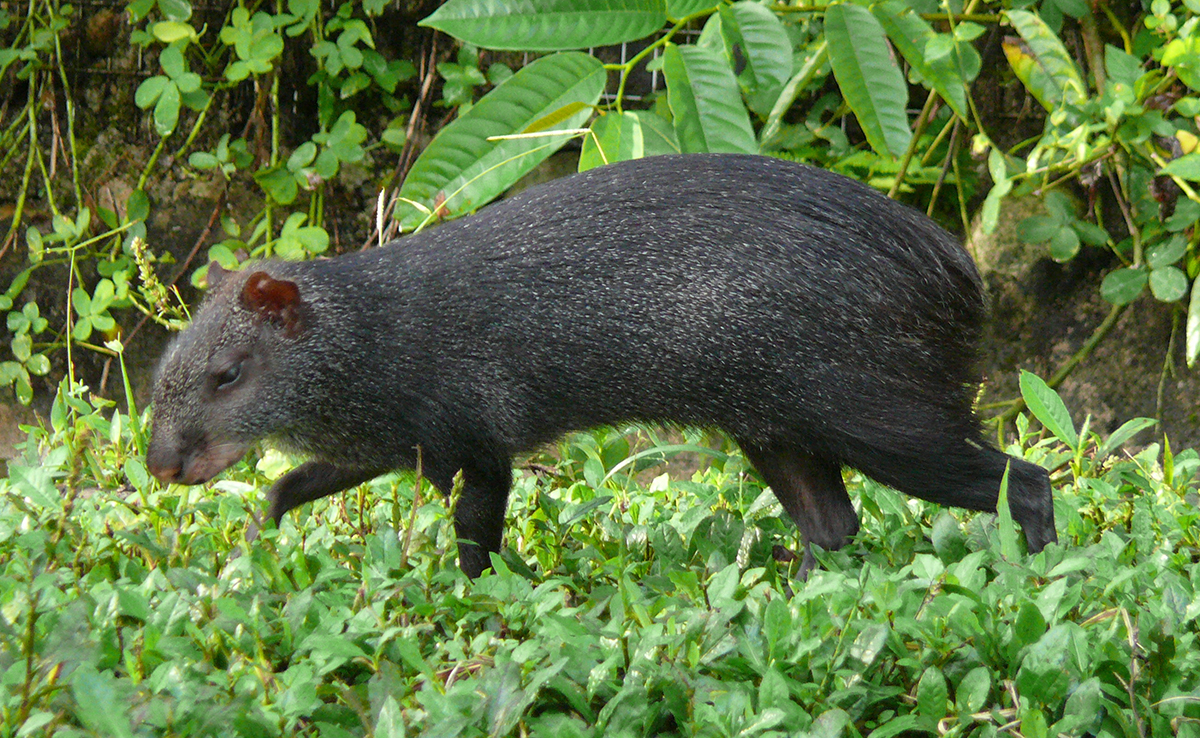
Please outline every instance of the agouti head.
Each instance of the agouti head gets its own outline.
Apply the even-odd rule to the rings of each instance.
[[[148,470],[161,481],[189,484],[204,483],[243,457],[253,442],[277,429],[280,409],[287,406],[287,398],[280,396],[280,387],[286,387],[286,378],[279,376],[286,346],[303,330],[305,306],[296,283],[257,270],[240,273],[227,272],[214,262],[208,271],[209,293],[190,327],[171,342],[158,365],[154,390],[153,428],[147,456]]]

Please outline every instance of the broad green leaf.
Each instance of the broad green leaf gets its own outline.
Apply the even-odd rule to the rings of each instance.
[[[824,19],[829,56],[834,75],[846,101],[855,114],[871,147],[882,156],[898,157],[908,148],[911,136],[906,110],[908,98],[906,82],[890,51],[883,28],[868,9],[857,5],[835,4],[826,9]]]
[[[182,53],[178,46],[169,46],[160,54],[159,63],[168,76],[173,79],[179,77],[187,71],[187,66]]]
[[[931,666],[924,671],[917,685],[917,706],[919,714],[932,725],[946,716],[947,711],[948,689],[945,677],[937,667]]]
[[[189,24],[181,22],[168,20],[155,23],[151,28],[151,32],[155,38],[165,44],[170,44],[182,39],[198,39],[197,31]]]
[[[911,713],[891,717],[869,733],[869,738],[889,738],[914,733],[924,732],[921,728],[927,728],[919,716]],[[845,733],[838,733],[839,736]]]
[[[1187,180],[1200,182],[1200,153],[1191,153],[1175,159],[1162,168],[1161,173],[1167,175],[1173,175]]]
[[[1020,10],[1007,11],[1007,18],[1020,35],[1023,42],[1006,40],[1003,44],[1005,54],[1017,77],[1037,100],[1048,110],[1053,111],[1065,103],[1076,104],[1086,98],[1086,88],[1076,65],[1055,33],[1035,14]]]
[[[1138,297],[1146,286],[1148,281],[1148,272],[1143,268],[1124,267],[1107,274],[1101,285],[1101,295],[1107,301],[1115,305],[1123,305],[1131,302]]]
[[[1048,242],[1059,230],[1063,226],[1055,219],[1048,216],[1031,216],[1021,221],[1017,228],[1017,235],[1023,242],[1036,244]]]
[[[636,116],[642,127],[642,131],[645,156],[651,156],[681,153],[680,146],[671,122],[662,116],[649,111],[640,111],[631,114]]]
[[[1039,376],[1027,371],[1022,371],[1019,380],[1021,394],[1031,413],[1057,438],[1073,450],[1078,447],[1079,439],[1069,413],[1062,400]]]
[[[608,77],[600,61],[583,53],[562,53],[536,60],[487,94],[466,113],[440,131],[414,164],[400,192],[400,197],[419,203],[431,211],[438,207],[442,213],[456,215],[471,211],[493,199],[566,142],[566,135],[488,141],[489,137],[517,134],[566,106],[580,103],[590,107],[598,101]],[[403,202],[397,206],[396,215],[405,229],[412,230],[427,218],[419,208]],[[585,106],[552,127],[556,130],[576,128],[585,123],[592,110]]]
[[[1155,298],[1162,302],[1174,302],[1180,300],[1187,294],[1188,282],[1186,274],[1176,266],[1168,266],[1151,270],[1149,276],[1149,284],[1151,292]]]
[[[1115,451],[1127,441],[1141,431],[1156,424],[1156,419],[1143,417],[1129,420],[1123,424],[1106,439],[1097,451],[1096,456],[1097,460],[1102,460]]]
[[[142,82],[138,87],[135,93],[135,104],[142,109],[146,109],[152,106],[158,100],[166,86],[171,82],[166,76],[158,75],[149,78]]]
[[[1186,362],[1189,368],[1193,367],[1200,356],[1200,278],[1193,281],[1187,316],[1185,333],[1186,339]]]
[[[740,61],[742,71],[736,76],[752,110],[766,116],[791,75],[793,64],[792,45],[778,16],[758,3],[742,0],[730,6],[721,6],[719,13],[721,32],[725,40],[727,58],[734,69]]]
[[[78,710],[78,714],[86,723],[100,734],[117,738],[133,735],[129,719],[126,715],[128,704],[117,679],[110,671],[100,672],[90,663],[84,663],[71,677],[72,690]]]
[[[1152,270],[1175,264],[1187,253],[1188,239],[1181,234],[1157,244],[1146,251],[1146,263]]]
[[[591,135],[584,136],[578,170],[583,171],[615,162],[641,158],[644,154],[644,141],[641,124],[635,113],[611,113],[597,117],[590,127]]]
[[[987,704],[987,700],[991,685],[990,673],[986,667],[976,667],[967,673],[955,687],[955,703],[959,713],[971,714],[980,710]]]
[[[1012,190],[1013,182],[1007,175],[1007,163],[1003,154],[997,147],[993,146],[989,152],[988,158],[989,170],[994,183],[985,200],[981,209],[981,227],[984,233],[992,234],[997,226],[1001,203],[1004,197]]]
[[[1056,262],[1063,263],[1075,257],[1081,246],[1079,236],[1071,227],[1063,226],[1050,238],[1049,246],[1051,258]]]
[[[1140,61],[1135,57],[1110,44],[1105,44],[1105,66],[1107,74],[1110,80],[1116,83],[1124,83],[1132,88],[1143,71]]]
[[[1052,735],[1096,735],[1106,712],[1104,708],[1105,700],[1100,678],[1090,677],[1075,687],[1066,701],[1062,713],[1062,719],[1053,726]]]
[[[1058,705],[1066,696],[1072,677],[1070,661],[1072,650],[1072,632],[1080,627],[1073,623],[1056,625],[1048,630],[1025,654],[1015,682],[1020,694],[1036,703],[1044,705]]]
[[[160,136],[165,137],[173,132],[178,122],[181,103],[180,93],[177,86],[173,83],[168,83],[164,88],[156,103],[153,116],[156,130]]]
[[[1018,537],[1017,529],[1012,516],[1012,511],[1009,501],[1008,494],[1010,487],[1010,478],[1011,464],[1008,464],[1002,476],[998,490],[997,509],[997,533],[1001,557],[1011,561],[1019,558],[1020,552],[1017,541]]]
[[[825,76],[825,67],[828,62],[828,43],[822,39],[817,45],[808,49],[802,65],[785,85],[776,100],[768,116],[761,134],[761,140],[764,147],[770,147],[775,143],[775,139],[781,129],[783,118],[801,92],[820,74]]]
[[[902,2],[893,0],[872,7],[872,12],[898,50],[929,86],[937,92],[960,118],[968,119],[966,91],[953,54],[954,40],[948,35],[938,33],[914,11]],[[931,42],[944,39],[945,52],[934,59],[927,58]]]
[[[758,153],[758,148],[746,109],[741,100],[736,81],[728,65],[713,51],[695,46],[683,47],[668,43],[665,48],[663,69],[668,89],[668,98],[681,150],[685,153],[714,152],[739,153]]]
[[[716,9],[719,4],[718,0],[666,0],[666,11],[668,18],[672,21],[679,21],[686,17],[708,12]]]
[[[663,0],[450,0],[418,24],[442,31],[458,39],[483,48],[519,51],[560,51],[618,44],[643,38],[662,28],[666,21],[666,8]]]

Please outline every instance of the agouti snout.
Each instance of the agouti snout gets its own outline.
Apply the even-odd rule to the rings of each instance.
[[[281,478],[268,493],[270,517],[395,469],[414,466],[419,446],[425,475],[444,492],[461,469],[465,481],[455,520],[463,570],[476,577],[501,545],[512,458],[568,431],[633,420],[720,428],[734,438],[801,530],[805,542],[836,549],[858,530],[858,520],[841,478],[843,464],[922,500],[978,510],[995,510],[1001,478],[1009,467],[1009,502],[1033,552],[1056,540],[1050,484],[1046,470],[988,446],[973,413],[975,347],[983,315],[980,279],[968,255],[953,238],[922,215],[840,175],[764,157],[689,154],[610,165],[539,187],[456,221],[378,249],[315,262],[256,262],[241,272],[210,271],[210,290],[191,327],[174,340],[158,367],[148,467],[161,480],[192,484],[206,481],[242,457],[253,442],[265,436],[311,459]]]

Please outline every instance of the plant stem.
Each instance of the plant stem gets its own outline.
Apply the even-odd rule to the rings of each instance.
[[[930,119],[931,113],[938,96],[936,91],[931,89],[917,120],[916,127],[901,163],[893,184],[888,193],[888,197],[895,198],[899,191],[920,138]]]

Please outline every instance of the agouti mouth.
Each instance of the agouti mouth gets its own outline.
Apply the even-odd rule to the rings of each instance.
[[[229,441],[205,444],[200,452],[188,457],[179,452],[163,451],[160,444],[155,443],[156,439],[152,438],[150,450],[147,455],[147,468],[160,482],[192,485],[205,483],[242,458],[248,451],[248,444]]]

